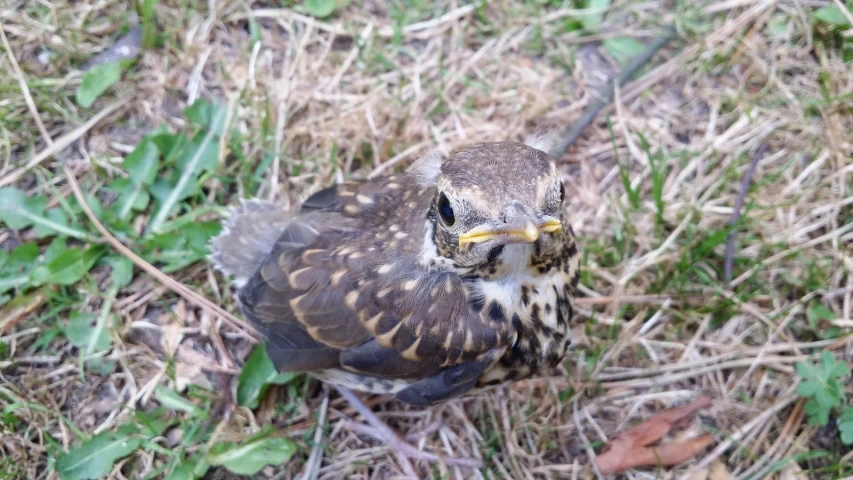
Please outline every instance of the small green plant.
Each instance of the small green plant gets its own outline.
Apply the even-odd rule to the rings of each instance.
[[[836,414],[838,418],[838,426],[842,442],[847,445],[853,445],[853,406],[848,405],[844,389],[847,378],[850,374],[850,368],[844,361],[836,361],[831,352],[825,351],[821,353],[819,365],[806,362],[798,362],[796,366],[797,372],[803,380],[797,389],[798,393],[808,400],[805,406],[805,410],[809,417],[808,422],[813,425],[824,426],[828,424],[831,415]]]
[[[296,444],[290,439],[279,436],[271,425],[267,425],[240,441],[216,441],[216,422],[211,422],[211,413],[214,408],[215,395],[211,392],[193,385],[183,394],[164,386],[157,386],[153,397],[161,406],[153,411],[133,411],[129,421],[112,430],[89,437],[82,432],[76,432],[82,440],[67,451],[58,450],[54,468],[62,480],[76,480],[101,478],[112,470],[116,462],[140,450],[165,454],[169,460],[156,473],[170,480],[192,480],[204,477],[211,466],[222,466],[234,473],[245,475],[253,475],[266,465],[279,465],[287,462],[296,450]],[[259,398],[270,384],[285,384],[295,377],[291,374],[277,375],[262,343],[253,350],[241,372],[238,385],[238,404],[257,406]],[[180,441],[171,451],[148,439],[164,435],[170,429],[184,432]],[[83,323],[78,319],[71,323]],[[85,323],[92,319],[85,317]]]

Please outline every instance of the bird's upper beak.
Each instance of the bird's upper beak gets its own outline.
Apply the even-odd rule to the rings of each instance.
[[[478,226],[460,235],[459,240],[460,247],[470,243],[482,243],[496,238],[503,239],[508,243],[532,243],[537,241],[541,233],[551,233],[562,229],[561,221],[555,217],[547,216],[538,216],[528,208],[513,204],[507,210],[504,223],[496,224],[489,223]]]

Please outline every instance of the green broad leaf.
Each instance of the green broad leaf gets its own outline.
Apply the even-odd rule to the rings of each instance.
[[[195,124],[202,127],[218,136],[222,135],[227,113],[227,108],[223,105],[212,104],[204,100],[200,99],[184,109],[183,113],[186,118]]]
[[[151,185],[156,178],[159,167],[159,160],[160,152],[152,139],[144,138],[139,144],[123,161],[122,166],[129,178],[116,180],[109,187],[119,192],[119,199],[116,204],[116,211],[119,219],[126,219],[132,211],[144,210],[148,206],[149,196],[145,188]]]
[[[61,237],[56,237],[50,244],[45,251],[43,255],[42,261],[44,264],[48,264],[52,262],[64,253],[67,249],[67,244],[66,239]]]
[[[162,133],[153,134],[149,137],[164,157],[164,164],[171,164],[178,155],[185,147],[188,141],[187,137],[181,134],[173,134],[166,132],[160,132]]]
[[[22,190],[12,187],[0,188],[0,219],[10,228],[14,230],[20,230],[30,226],[32,222],[29,217],[22,214],[22,211],[43,210],[46,200],[42,197],[27,197]]]
[[[844,26],[848,24],[848,20],[842,11],[836,6],[826,6],[818,9],[811,13],[812,18],[819,22],[835,26]]]
[[[124,220],[128,219],[133,211],[144,211],[149,205],[151,196],[144,186],[136,185],[128,178],[121,178],[115,180],[109,184],[109,189],[115,192],[118,196],[116,203],[114,205],[114,211],[117,218]]]
[[[177,163],[176,176],[166,187],[162,182],[155,182],[150,192],[159,200],[157,209],[146,229],[147,234],[160,233],[160,229],[175,209],[180,201],[198,191],[197,178],[202,171],[211,170],[219,163],[219,142],[214,129],[209,128],[197,134],[188,147],[184,149]],[[225,121],[225,108],[217,108],[209,113],[213,116],[208,123],[215,128],[222,129],[218,124]],[[194,114],[198,119],[203,119],[204,115],[198,112]]]
[[[1,267],[3,272],[18,272],[23,271],[39,258],[39,246],[35,243],[24,243],[15,248],[6,258]]]
[[[333,14],[338,7],[338,6],[335,0],[305,0],[303,4],[310,15],[321,19],[326,18]]]
[[[812,321],[827,320],[832,320],[836,319],[836,315],[827,307],[820,303],[814,302],[809,307],[807,311],[807,318]]]
[[[37,244],[33,243],[24,243],[15,248],[12,252],[0,251],[0,293],[25,286],[30,282],[30,272],[33,266],[37,261],[39,254],[39,248]]]
[[[89,358],[86,364],[88,371],[97,375],[104,377],[111,375],[115,371],[116,365],[116,361],[106,360],[102,358]]]
[[[51,283],[62,285],[72,285],[78,281],[91,270],[96,261],[106,253],[109,248],[105,245],[95,245],[86,250],[76,248],[68,249],[49,263],[38,267],[33,270],[31,276],[32,280],[39,284]]]
[[[162,408],[157,408],[150,412],[138,410],[131,412],[131,418],[133,423],[142,435],[147,438],[159,436],[177,420],[166,420],[166,410]]]
[[[209,469],[210,464],[208,462],[203,452],[199,452],[192,457],[184,461],[179,461],[171,472],[166,478],[166,480],[194,480],[203,478]]]
[[[604,40],[603,45],[606,51],[616,59],[623,66],[630,62],[630,60],[644,52],[646,47],[640,42],[633,38],[627,37],[618,37]]]
[[[155,388],[154,397],[165,407],[172,410],[186,412],[196,417],[200,417],[204,415],[204,410],[198,407],[189,400],[185,398],[173,390],[162,386],[159,386]]]
[[[285,463],[295,452],[296,446],[290,439],[273,436],[274,429],[268,424],[257,434],[238,444],[231,442],[224,442],[213,445],[208,452],[207,461],[212,465],[222,465],[232,472],[239,475],[253,475],[266,465],[279,465]]]
[[[69,236],[81,239],[87,239],[88,235],[85,231],[69,226],[65,214],[57,208],[44,212],[47,201],[45,197],[40,195],[27,197],[23,191],[12,187],[0,188],[0,220],[13,230],[19,230],[32,226],[35,232],[39,238],[55,234]]]
[[[76,93],[77,104],[84,108],[90,107],[99,96],[120,79],[122,71],[122,67],[121,63],[117,61],[113,61],[98,65],[85,72]]]
[[[240,373],[237,390],[237,404],[255,409],[258,405],[259,400],[271,384],[285,384],[296,376],[292,373],[278,373],[267,353],[265,342],[256,346],[250,354]]]
[[[846,445],[853,445],[853,406],[844,409],[838,421],[838,426],[842,442]]]
[[[122,167],[128,175],[131,181],[136,184],[145,185],[151,184],[158,173],[160,152],[151,138],[143,138],[137,146],[122,162]]]
[[[805,404],[804,409],[809,416],[808,422],[810,425],[825,426],[829,420],[829,410],[821,406],[814,400],[810,400]]]
[[[67,232],[70,228],[68,224],[67,215],[59,208],[54,208],[44,212],[42,219],[45,221],[34,224],[33,230],[37,238],[43,238]]]
[[[129,258],[122,256],[114,255],[105,258],[105,261],[110,264],[112,269],[111,274],[111,281],[113,285],[119,288],[126,286],[132,281],[134,268],[133,262]]]
[[[79,348],[88,348],[93,336],[97,334],[93,324],[96,319],[96,313],[85,313],[74,310],[72,310],[69,315],[68,323],[64,330],[65,336],[71,344]],[[106,349],[112,344],[107,329],[100,329],[97,337],[94,341],[94,351],[102,351]]]
[[[594,12],[580,17],[578,19],[585,28],[591,31],[597,31],[600,27],[602,23],[605,11],[610,5],[610,0],[588,0],[586,3],[585,8],[591,10],[595,10]]]
[[[62,480],[98,479],[107,475],[116,461],[130,454],[139,448],[142,440],[130,430],[125,428],[117,432],[103,432],[84,442],[79,446],[71,449],[66,453],[60,454],[56,461],[55,468]]]
[[[201,222],[197,223],[186,223],[170,232],[154,236],[146,242],[147,251],[144,252],[144,256],[147,260],[162,264],[161,269],[167,273],[182,269],[189,265],[205,258],[209,253],[209,242],[211,238],[219,233],[221,229],[221,224],[214,222]]]
[[[844,395],[843,387],[846,383],[846,378],[850,373],[850,367],[844,362],[837,362],[830,351],[822,351],[820,357],[820,364],[816,365],[806,362],[797,362],[796,367],[797,373],[803,380],[797,387],[798,394],[810,400],[806,403],[805,408],[810,417],[809,424],[825,426],[828,421],[830,412],[835,408],[841,405]]]

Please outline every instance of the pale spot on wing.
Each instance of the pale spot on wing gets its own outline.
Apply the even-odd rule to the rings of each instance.
[[[373,199],[362,194],[358,194],[355,198],[359,201],[358,202],[364,205],[370,205],[374,203]]]
[[[322,255],[327,251],[323,249],[306,249],[302,254],[303,260],[307,262],[311,262],[315,260],[313,257]]]
[[[297,287],[301,283],[298,277],[302,274],[307,273],[315,268],[310,266],[306,267],[300,269],[293,272],[288,275],[288,280],[291,286],[298,288],[306,288],[304,287]]]
[[[416,352],[422,337],[418,337],[412,345],[402,352],[403,357],[409,360],[415,361],[420,360]]]
[[[331,284],[334,286],[338,286],[339,283],[341,279],[347,272],[346,270],[340,270],[331,275]]]
[[[381,274],[385,274],[389,272],[393,269],[394,265],[392,264],[385,264],[381,266],[377,269],[377,273]]]
[[[395,238],[397,238],[401,239],[407,237],[407,234],[403,232],[398,232],[395,234]]]
[[[356,289],[346,294],[345,299],[347,306],[351,309],[355,310],[358,298],[359,293]]]
[[[366,321],[365,326],[368,330],[372,332],[375,331],[381,318],[383,315],[382,311]]]
[[[294,313],[295,317],[301,322],[304,315],[303,310],[298,306],[299,302],[309,293],[305,293],[307,294],[300,295],[291,299],[289,302],[291,309]],[[261,316],[260,318],[266,318]]]
[[[452,347],[453,333],[452,331],[448,331],[444,344],[444,349],[449,351]]]
[[[474,346],[472,334],[470,329],[466,329],[466,338],[465,343],[463,349],[467,351],[472,351]]]
[[[404,289],[408,291],[414,290],[417,286],[419,282],[419,279],[414,279],[404,283]]]
[[[400,321],[392,329],[385,333],[377,336],[376,339],[379,344],[386,347],[390,347],[392,343],[394,336],[400,328],[404,322]]]
[[[358,214],[362,212],[361,208],[359,206],[352,204],[345,206],[345,212],[352,214]]]
[[[380,289],[376,296],[380,299],[386,296],[391,290],[390,286],[389,288]]]

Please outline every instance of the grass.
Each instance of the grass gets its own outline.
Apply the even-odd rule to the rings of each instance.
[[[481,458],[485,465],[474,473],[441,463],[417,464],[422,476],[436,478],[590,478],[590,456],[620,431],[658,411],[705,394],[715,401],[687,430],[713,432],[715,445],[684,466],[633,470],[623,478],[715,478],[721,470],[738,479],[851,477],[851,386],[853,275],[853,137],[850,19],[834,1],[723,2],[543,1],[460,4],[445,2],[216,2],[156,0],[99,3],[52,0],[4,7],[2,28],[10,49],[0,56],[0,457],[0,478],[198,478],[214,474],[290,478],[386,477],[402,472],[393,454],[353,425],[354,412],[333,392],[305,376],[278,376],[235,321],[214,306],[236,313],[233,289],[206,264],[207,245],[226,207],[245,197],[273,198],[291,205],[330,182],[399,170],[435,145],[447,149],[475,141],[523,138],[538,127],[567,127],[596,99],[596,91],[623,60],[668,24],[677,25],[679,37],[628,85],[560,161],[572,223],[584,247],[582,290],[576,309],[584,320],[569,359],[554,374],[421,411],[378,396],[367,401],[390,425],[429,452]],[[141,53],[83,73],[83,66],[138,26]],[[738,221],[730,225],[741,184],[763,143],[768,152],[757,160]],[[128,249],[118,251],[92,222],[77,193],[110,234]],[[733,235],[733,271],[729,282],[725,277],[728,235]],[[155,268],[145,270],[131,259],[131,252]]]

